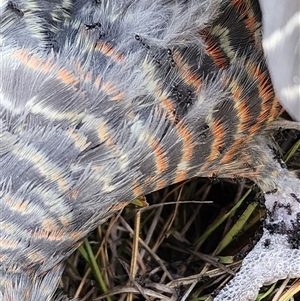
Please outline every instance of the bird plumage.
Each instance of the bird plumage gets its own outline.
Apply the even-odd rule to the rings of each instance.
[[[254,179],[265,191],[275,188],[280,171],[274,163],[267,129],[280,114],[281,108],[275,95],[262,52],[259,8],[256,1],[141,1],[31,1],[2,1],[2,54],[0,59],[2,70],[0,113],[1,117],[0,176],[1,261],[0,284],[2,297],[11,300],[50,300],[61,271],[61,263],[81,242],[88,233],[105,219],[136,197],[195,176],[244,177]],[[48,291],[48,280],[52,289]]]

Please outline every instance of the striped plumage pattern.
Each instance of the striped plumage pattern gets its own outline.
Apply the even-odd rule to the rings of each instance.
[[[0,256],[0,298],[7,300],[50,300],[61,270],[60,264],[80,243],[85,236],[105,219],[136,197],[195,176],[246,177],[254,180],[265,190],[276,188],[276,177],[279,172],[273,161],[266,130],[279,115],[281,108],[275,96],[262,53],[259,6],[256,0],[198,1],[68,1],[5,1],[1,2],[2,53],[1,57],[2,75],[0,98],[1,131],[0,160],[0,215],[1,233]]]

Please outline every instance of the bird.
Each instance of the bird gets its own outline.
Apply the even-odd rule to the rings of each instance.
[[[295,176],[280,167],[271,149],[274,145],[270,133],[278,126],[283,109],[274,90],[263,51],[260,6],[257,0],[196,1],[172,0],[144,1],[57,0],[51,1],[5,1],[1,2],[1,45],[0,136],[0,218],[1,224],[0,263],[0,299],[12,301],[52,300],[63,268],[63,260],[79,246],[88,233],[135,198],[193,177],[242,177],[252,179],[265,193],[281,187],[279,178]]]

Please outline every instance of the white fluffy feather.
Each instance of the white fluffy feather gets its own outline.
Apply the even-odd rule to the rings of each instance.
[[[275,90],[279,97],[281,103],[287,111],[295,120],[300,121],[300,4],[299,0],[260,0],[263,19],[263,45],[266,56],[269,69]]]

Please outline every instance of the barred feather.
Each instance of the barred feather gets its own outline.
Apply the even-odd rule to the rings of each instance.
[[[78,246],[86,235],[106,218],[136,197],[195,176],[247,177],[253,179],[265,190],[274,189],[279,171],[274,165],[265,130],[279,115],[281,108],[274,93],[261,48],[260,17],[256,1],[124,1],[36,1],[3,1],[1,9],[2,53],[0,60],[3,78],[0,93],[1,138],[4,142],[0,150],[0,206],[1,216],[0,277],[1,297],[8,300],[50,300],[61,271],[60,262]],[[48,290],[48,280],[53,290]]]

